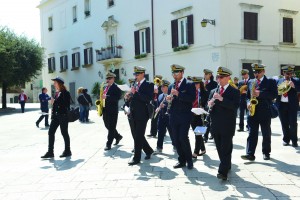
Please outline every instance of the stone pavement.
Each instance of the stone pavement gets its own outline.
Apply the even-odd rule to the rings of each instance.
[[[56,135],[55,152],[55,159],[42,161],[39,157],[47,151],[47,129],[41,124],[41,128],[35,127],[35,122],[39,116],[38,104],[26,104],[27,110],[24,114],[20,113],[19,104],[9,104],[18,108],[15,112],[0,113],[0,199],[24,199],[28,200],[37,199],[86,199],[159,200],[228,199],[300,199],[300,149],[289,146],[283,147],[281,143],[282,135],[279,119],[272,120],[272,152],[270,161],[263,161],[261,150],[262,137],[259,138],[255,162],[245,162],[240,157],[245,151],[247,132],[237,132],[234,138],[233,164],[228,181],[221,181],[216,178],[217,170],[219,162],[216,149],[212,141],[206,144],[207,154],[197,159],[194,170],[176,169],[172,167],[176,162],[176,156],[172,151],[169,137],[166,138],[163,155],[154,156],[149,161],[143,161],[139,166],[128,166],[133,144],[127,119],[123,113],[119,114],[118,130],[124,137],[119,146],[114,146],[110,152],[104,152],[107,133],[102,120],[97,116],[95,111],[91,111],[91,123],[83,124],[76,122],[69,124],[69,130],[71,141],[72,157],[68,159],[58,158],[63,149],[63,141],[59,129]],[[156,145],[156,138],[148,139],[153,149]],[[190,132],[191,147],[194,147],[194,135]],[[149,133],[149,125],[146,132]]]

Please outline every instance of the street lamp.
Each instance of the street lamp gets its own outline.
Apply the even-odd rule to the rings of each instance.
[[[207,25],[207,23],[209,23],[215,26],[215,20],[203,19],[201,22],[201,26],[204,27],[208,26]]]

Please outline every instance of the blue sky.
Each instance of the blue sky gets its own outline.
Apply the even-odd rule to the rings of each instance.
[[[31,39],[32,38],[40,42],[40,24],[39,9],[36,8],[37,5],[39,5],[40,0],[0,0],[0,26],[7,26],[13,30],[19,35],[23,34],[27,36],[27,37]]]

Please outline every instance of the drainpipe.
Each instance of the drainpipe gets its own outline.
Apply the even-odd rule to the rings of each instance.
[[[155,52],[154,37],[154,0],[151,0],[151,9],[152,25],[152,53],[153,51],[152,55],[153,54],[152,58],[153,66],[153,77],[154,77],[156,73],[155,70]]]

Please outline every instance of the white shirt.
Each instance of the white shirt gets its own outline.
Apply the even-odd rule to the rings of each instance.
[[[223,93],[225,93],[226,89],[228,88],[229,84],[225,84],[227,85],[223,86],[224,89]],[[219,94],[221,90],[221,88],[222,86],[220,84],[219,86]]]
[[[145,78],[140,81],[140,86],[145,80]],[[137,86],[139,82],[136,82]]]
[[[20,101],[24,101],[25,99],[24,98],[24,94],[21,94],[20,97]]]
[[[178,85],[178,89],[179,88],[184,79],[184,76],[180,81]]]

